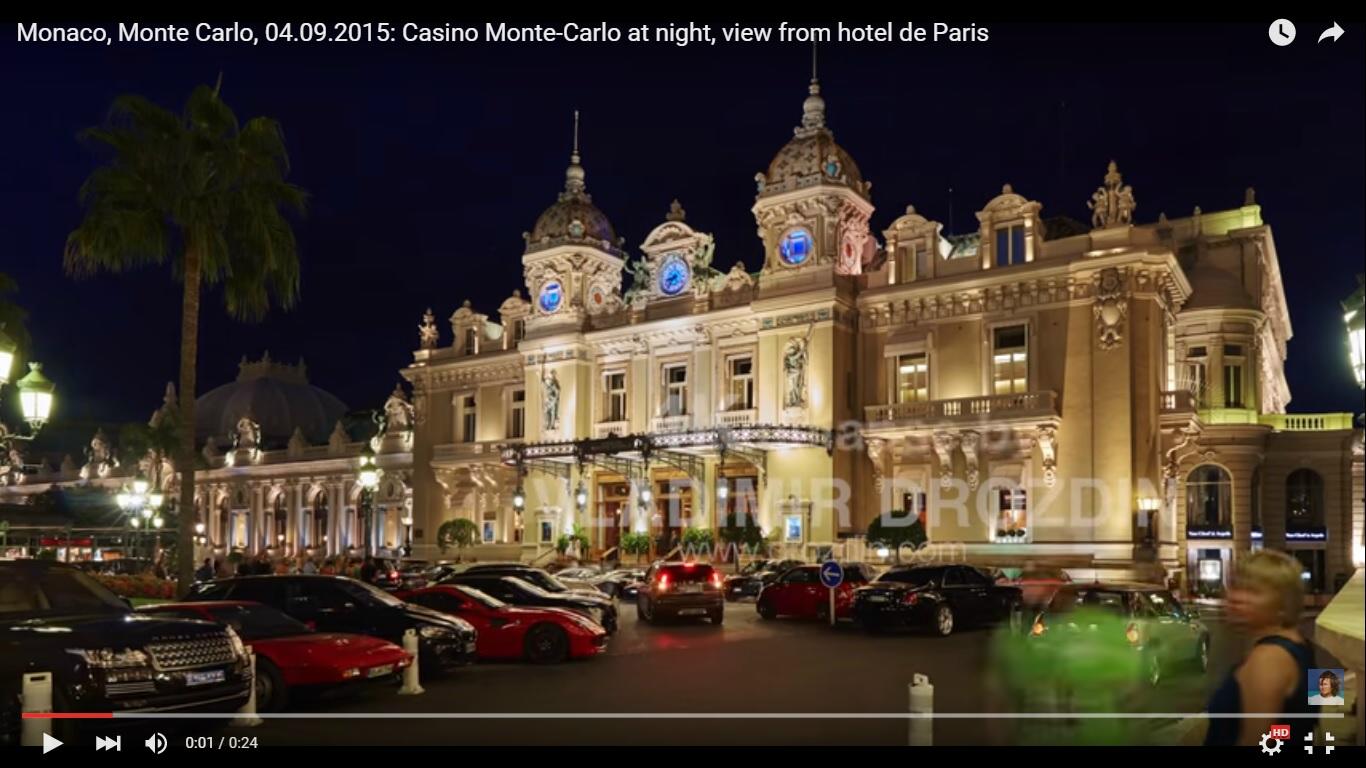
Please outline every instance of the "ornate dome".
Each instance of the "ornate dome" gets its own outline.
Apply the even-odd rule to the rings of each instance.
[[[525,235],[528,253],[568,242],[589,245],[616,253],[619,245],[615,231],[605,214],[593,204],[591,196],[586,192],[585,173],[576,147],[566,172],[565,188],[556,201],[539,216],[531,232]]]
[[[865,182],[855,161],[834,139],[833,134],[825,125],[825,103],[820,94],[819,84],[814,78],[809,87],[809,95],[804,103],[802,124],[794,130],[794,138],[781,148],[770,163],[766,174],[758,174],[759,196],[763,197],[821,184],[843,186],[847,187],[866,199],[871,185]]]
[[[311,444],[326,443],[335,424],[348,410],[346,404],[330,393],[308,383],[304,363],[294,366],[273,362],[267,354],[258,362],[241,361],[237,381],[214,388],[196,400],[196,433],[198,443],[209,437],[222,439],[234,433],[239,419],[247,416],[260,425],[263,440],[268,444],[281,445],[288,441],[297,427]]]

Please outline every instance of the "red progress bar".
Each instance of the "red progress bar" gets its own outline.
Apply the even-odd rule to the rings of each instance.
[[[113,712],[80,713],[60,712],[22,712],[22,719],[113,719]]]

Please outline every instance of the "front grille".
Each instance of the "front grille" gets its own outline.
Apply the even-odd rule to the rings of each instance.
[[[137,682],[115,683],[107,683],[105,687],[106,694],[111,697],[129,696],[143,694],[143,695],[156,694],[156,689],[155,684],[151,681],[135,681]]]
[[[235,659],[231,643],[226,635],[206,635],[194,637],[179,637],[159,638],[147,646],[155,668],[162,671],[180,670],[231,663]]]

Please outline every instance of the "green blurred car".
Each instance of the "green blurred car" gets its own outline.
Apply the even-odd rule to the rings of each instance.
[[[1064,585],[1036,616],[1029,632],[1029,642],[1037,647],[1046,645],[1064,654],[1072,653],[1069,647],[1103,645],[1113,648],[1127,647],[1139,660],[1142,680],[1151,686],[1157,686],[1167,672],[1184,667],[1206,671],[1208,666],[1210,639],[1208,630],[1195,609],[1185,607],[1167,590],[1156,585],[1117,583],[1093,583]]]

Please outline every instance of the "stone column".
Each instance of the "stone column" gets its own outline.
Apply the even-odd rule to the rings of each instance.
[[[340,544],[337,533],[339,528],[338,521],[344,510],[346,501],[345,486],[345,481],[336,481],[328,487],[329,499],[329,513],[326,528],[327,539],[324,550],[327,555],[333,555],[340,551]]]

